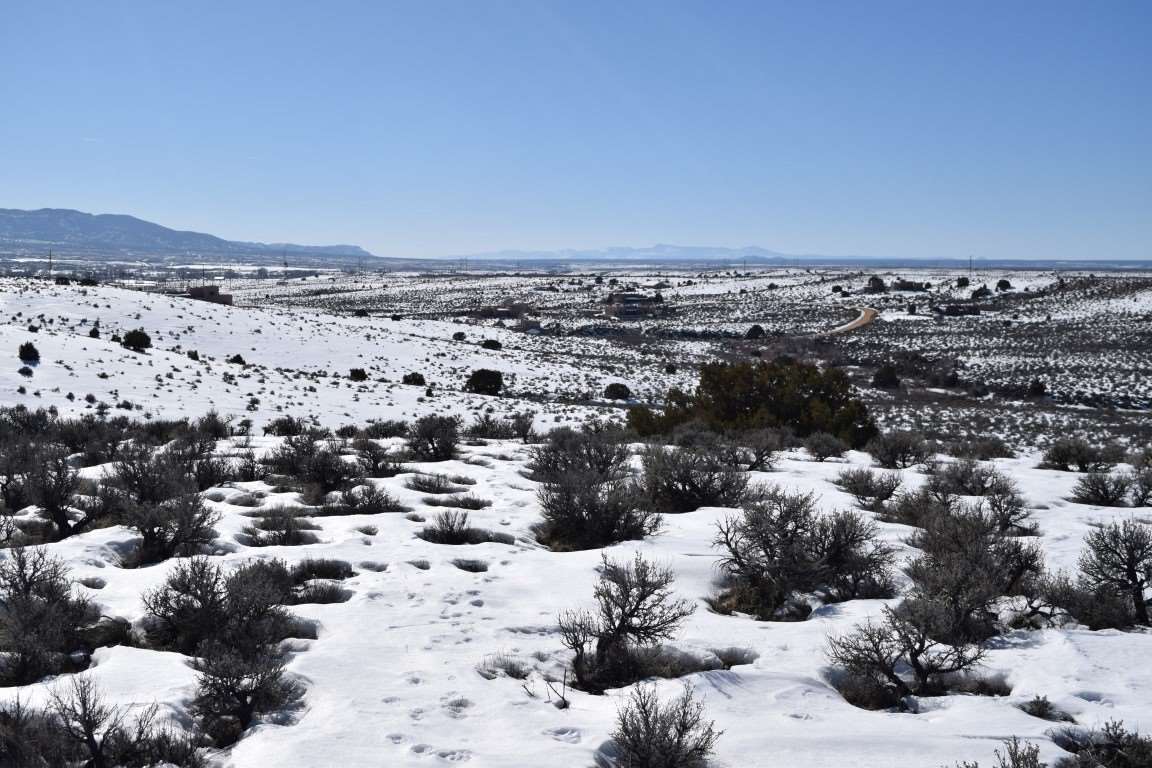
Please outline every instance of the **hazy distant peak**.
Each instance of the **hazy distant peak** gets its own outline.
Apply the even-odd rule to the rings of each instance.
[[[229,255],[264,254],[283,252],[317,256],[372,257],[371,253],[355,245],[333,245],[313,246],[282,243],[269,243],[230,241],[205,233],[176,230],[126,214],[95,214],[69,209],[44,208],[35,210],[0,209],[0,244],[40,249],[49,248],[122,252],[142,255],[164,253]]]

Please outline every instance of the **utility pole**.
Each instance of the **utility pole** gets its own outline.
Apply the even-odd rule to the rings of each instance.
[[[48,275],[50,279],[52,277],[53,267],[53,253],[51,248],[48,255]]]

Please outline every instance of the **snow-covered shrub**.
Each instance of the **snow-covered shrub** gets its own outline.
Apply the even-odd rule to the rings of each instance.
[[[1137,507],[1152,506],[1152,466],[1143,466],[1131,474],[1132,482],[1131,486],[1130,499],[1132,506]]]
[[[284,657],[265,645],[248,655],[222,642],[210,642],[205,645],[193,665],[198,675],[198,688],[191,707],[205,731],[220,748],[235,743],[260,715],[288,709],[297,705],[303,696],[303,687],[286,673]]]
[[[1105,472],[1125,458],[1123,450],[1113,445],[1102,447],[1094,446],[1081,438],[1068,437],[1056,439],[1045,453],[1039,467],[1064,471],[1093,472]]]
[[[257,480],[263,477],[262,465],[258,460],[254,451],[247,449],[240,452],[234,456],[234,465],[235,479],[244,482],[249,482]]]
[[[502,674],[510,678],[518,680],[526,680],[532,671],[529,665],[519,659],[503,654],[496,654],[486,657],[477,667],[477,672],[488,681],[494,679]]]
[[[355,573],[350,564],[346,561],[329,558],[306,558],[293,566],[291,570],[293,583],[300,584],[313,579],[340,580],[352,577]]]
[[[598,582],[594,591],[597,607],[594,611],[580,610],[563,612],[558,620],[563,645],[574,654],[573,667],[577,686],[592,692],[600,692],[607,688],[628,684],[644,676],[644,671],[633,652],[635,648],[649,647],[663,640],[671,639],[684,620],[694,612],[695,607],[690,602],[673,598],[671,587],[674,577],[670,569],[647,562],[638,552],[633,561],[622,563],[603,558]]]
[[[961,507],[960,500],[953,495],[941,496],[926,485],[912,491],[903,491],[898,493],[878,511],[878,517],[884,521],[919,527],[923,527],[927,522],[935,517],[952,513]]]
[[[5,551],[0,562],[0,685],[22,685],[32,683],[46,675],[63,671],[69,666],[69,654],[83,649],[82,629],[95,621],[99,615],[86,600],[74,594],[66,565],[42,548],[13,547]]]
[[[278,447],[268,453],[261,461],[273,471],[283,475],[296,476],[303,472],[308,464],[319,450],[313,435],[309,434],[299,434],[286,437]]]
[[[891,570],[894,555],[891,548],[877,541],[875,525],[854,512],[838,512],[827,516],[817,513],[813,494],[787,493],[778,488],[770,488],[757,501],[745,506],[741,515],[728,518],[720,524],[716,544],[725,551],[719,564],[727,577],[726,589],[716,602],[720,610],[750,613],[763,620],[806,618],[812,607],[799,595],[819,591],[829,602],[865,597],[887,597],[893,592]]]
[[[654,446],[646,450],[642,456],[643,474],[639,484],[641,491],[655,510],[673,513],[689,512],[705,506],[736,506],[744,500],[749,481],[748,475],[739,469],[728,465],[715,450],[683,448],[676,449]]]
[[[1125,506],[1133,483],[1133,476],[1126,472],[1109,473],[1105,472],[1089,472],[1080,477],[1070,496],[1070,500],[1077,503],[1112,507]]]
[[[1010,483],[1012,481],[993,466],[971,459],[961,459],[953,462],[942,463],[930,479],[929,484],[933,491],[970,496],[984,496],[997,487]]]
[[[191,460],[191,479],[196,489],[200,491],[204,491],[238,479],[238,472],[229,461],[220,457],[205,456],[200,458]]]
[[[1047,768],[1047,763],[1040,762],[1039,755],[1039,747],[1033,744],[1025,742],[1014,736],[1004,741],[1004,752],[998,749],[995,751],[996,761],[994,768]],[[979,768],[979,763],[966,761],[958,764],[956,768]]]
[[[515,437],[526,444],[532,441],[535,436],[534,423],[536,414],[532,411],[522,411],[514,414],[508,419]]]
[[[76,677],[66,687],[53,691],[45,709],[33,707],[18,700],[0,705],[0,765],[24,768],[71,765],[106,766],[164,765],[179,768],[202,768],[207,765],[193,735],[155,726],[158,707],[152,706],[130,716],[126,710],[105,702],[92,680]]]
[[[284,415],[276,418],[268,422],[264,429],[264,434],[284,437],[297,436],[302,434],[307,430],[307,426],[303,420],[289,415]]]
[[[926,439],[918,432],[885,432],[872,439],[865,448],[880,466],[888,469],[909,468],[925,462],[931,458],[933,451]]]
[[[607,385],[603,393],[604,398],[610,400],[629,400],[632,396],[631,390],[624,384],[618,382],[614,382]]]
[[[220,515],[210,508],[198,494],[188,494],[157,503],[127,503],[120,515],[121,523],[141,534],[142,540],[134,558],[137,565],[153,564],[175,556],[188,556],[198,553],[215,539],[216,533],[213,527],[220,520]]]
[[[368,423],[361,431],[359,437],[370,440],[403,437],[407,434],[409,426],[407,422],[400,420],[383,420],[385,421],[372,422]]]
[[[563,551],[598,548],[628,540],[640,539],[657,532],[662,518],[651,510],[634,484],[625,480],[604,480],[600,475],[574,472],[557,478],[556,482],[546,483],[539,489],[537,497],[541,507],[543,520],[536,532],[541,542],[554,549]]]
[[[1036,696],[1031,699],[1019,705],[1019,709],[1034,717],[1054,722],[1073,722],[1072,716],[1056,707],[1046,696]]]
[[[389,478],[406,471],[401,461],[401,456],[371,439],[365,438],[358,438],[352,444],[352,449],[356,451],[359,467],[364,476],[370,478]]]
[[[359,476],[359,468],[357,463],[345,461],[340,453],[335,447],[330,445],[316,451],[305,459],[296,475],[297,479],[307,487],[311,487],[314,496],[323,495],[345,487]]]
[[[915,533],[908,543],[922,550],[922,554],[907,565],[905,571],[915,584],[907,604],[914,602],[923,606],[921,616],[932,618],[927,630],[933,638],[945,642],[959,643],[982,640],[996,633],[996,614],[992,605],[1000,596],[1030,593],[1033,582],[1043,574],[1043,555],[1038,545],[998,534],[995,524],[979,510],[963,510],[934,516],[926,520],[924,529]]]
[[[855,394],[847,377],[841,369],[823,368],[782,356],[770,363],[709,363],[701,366],[699,383],[690,395],[676,388],[667,393],[663,413],[657,413],[646,407],[631,408],[628,413],[628,425],[642,436],[667,434],[681,424],[696,421],[717,432],[738,432],[767,427],[787,427],[803,438],[819,430],[833,434],[855,448],[864,445],[876,432],[875,423],[866,406]]]
[[[183,460],[187,455],[157,451],[148,445],[141,443],[135,443],[121,450],[107,481],[125,493],[129,502],[141,505],[152,505],[196,490],[193,479],[189,476],[187,463]]]
[[[903,697],[922,694],[941,693],[947,690],[948,676],[970,671],[979,665],[986,652],[974,643],[944,644],[933,638],[934,620],[931,609],[922,603],[906,603],[895,609],[885,607],[881,621],[869,620],[845,635],[830,638],[827,654],[835,669],[834,683],[851,704],[868,708],[887,708],[896,706]]]
[[[141,352],[151,347],[151,340],[149,335],[141,329],[134,329],[124,334],[121,343],[126,348],[136,352]]]
[[[1150,624],[1147,598],[1145,594],[1152,582],[1152,526],[1132,519],[1090,531],[1085,538],[1085,549],[1080,558],[1080,568],[1088,584],[1093,587],[1109,587],[1130,595],[1135,623],[1143,625]]]
[[[33,364],[40,362],[40,353],[32,342],[23,342],[18,349],[18,358],[22,363]]]
[[[327,581],[317,581],[306,585],[294,592],[289,601],[292,605],[311,604],[332,604],[345,602],[351,598],[353,592],[344,588],[337,584]]]
[[[852,496],[862,508],[877,511],[896,494],[902,483],[902,475],[895,471],[879,473],[865,467],[850,467],[841,471],[834,482],[841,489]]]
[[[37,505],[38,515],[54,526],[55,538],[59,540],[92,526],[96,519],[87,515],[80,519],[75,519],[72,509],[74,497],[79,488],[78,474],[69,461],[65,450],[57,446],[49,446],[34,453],[26,467],[22,478],[22,486],[28,500]]]
[[[470,493],[458,493],[440,496],[430,496],[423,499],[423,503],[430,506],[450,507],[473,510],[483,509],[492,505],[492,501],[482,498]]]
[[[145,593],[142,598],[147,615],[145,626],[150,643],[154,646],[188,654],[193,653],[197,647],[227,621],[226,606],[225,578],[221,569],[207,558],[197,557],[179,563],[171,570],[164,584]]]
[[[995,483],[982,500],[980,506],[988,514],[995,525],[998,533],[1005,535],[1033,535],[1037,529],[1036,524],[1029,521],[1031,513],[1015,481],[1003,475],[1001,481]]]
[[[785,430],[773,429],[756,429],[718,439],[714,446],[726,463],[747,471],[770,471],[776,466],[778,453],[786,448],[789,438]]]
[[[471,438],[494,439],[506,440],[515,437],[515,431],[510,421],[506,419],[499,419],[486,412],[476,415],[473,421],[465,430],[465,434]]]
[[[1106,629],[1123,629],[1133,625],[1132,601],[1128,594],[1111,584],[1092,585],[1082,574],[1076,580],[1065,573],[1046,574],[1038,580],[1032,597],[1030,610],[1025,622],[1028,626],[1061,626],[1068,618],[1093,630]]]
[[[325,516],[344,515],[370,515],[388,513],[406,512],[410,509],[381,487],[371,483],[347,488],[340,492],[337,503],[322,505],[314,514]]]
[[[835,436],[825,432],[815,432],[804,441],[804,448],[815,461],[822,462],[830,458],[838,458],[843,456],[848,447],[846,443]]]
[[[298,511],[288,508],[273,508],[264,512],[262,517],[253,525],[245,527],[241,532],[242,542],[250,546],[260,547],[267,546],[297,546],[317,543],[319,539],[312,531],[319,530],[319,526],[300,515]]]
[[[422,473],[418,472],[405,479],[405,487],[411,490],[429,494],[449,494],[461,492],[465,489],[454,483],[445,475],[437,473]]]
[[[293,575],[280,560],[257,560],[244,565],[228,574],[208,558],[195,557],[178,563],[163,584],[142,595],[146,613],[145,628],[150,643],[156,647],[187,654],[197,653],[204,644],[214,642],[246,654],[255,653],[264,646],[291,636],[296,628],[294,621],[282,606],[292,598]]]
[[[418,461],[446,461],[455,457],[459,438],[459,420],[455,417],[428,415],[416,420],[410,427],[408,434],[409,449]]]
[[[432,525],[426,527],[417,533],[418,537],[432,543],[451,545],[469,545],[490,542],[510,544],[515,541],[511,535],[473,527],[469,523],[469,514],[462,512],[444,511],[437,514]]]
[[[997,458],[1013,458],[1015,454],[1011,447],[1001,438],[995,435],[986,437],[972,438],[950,442],[943,446],[943,452],[956,458],[964,458],[985,461]]]
[[[616,752],[616,764],[633,768],[704,768],[721,734],[712,723],[704,718],[703,705],[695,699],[692,688],[687,685],[679,697],[665,704],[660,703],[653,686],[639,686],[620,710],[612,737]]]
[[[543,482],[554,482],[570,474],[578,474],[606,479],[615,479],[626,473],[629,451],[624,434],[619,430],[594,423],[579,431],[566,427],[561,427],[548,433],[547,443],[533,448],[528,466],[532,479]]]
[[[1100,729],[1088,730],[1070,727],[1059,730],[1052,736],[1054,742],[1065,751],[1073,753],[1071,757],[1061,757],[1053,768],[1144,768],[1152,764],[1152,738],[1126,729],[1122,721],[1109,721]]]
[[[504,386],[503,373],[497,370],[487,369],[475,369],[469,376],[464,387],[464,391],[484,395],[495,396],[499,394]]]

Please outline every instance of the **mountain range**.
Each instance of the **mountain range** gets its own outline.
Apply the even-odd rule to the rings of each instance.
[[[554,270],[623,267],[733,268],[775,266],[836,266],[848,268],[967,267],[967,259],[905,258],[787,254],[755,246],[737,247],[690,246],[659,244],[648,247],[617,247],[597,249],[529,250],[507,250],[438,258],[404,257],[378,257],[357,245],[306,245],[234,241],[199,232],[176,230],[128,215],[87,213],[69,209],[0,209],[0,257],[44,257],[50,250],[58,256],[110,261],[120,259],[173,264],[194,261],[233,262],[272,265],[290,259],[293,266],[441,269],[450,264],[453,270],[463,263],[491,270],[534,268]],[[1149,269],[1152,262],[1099,259],[1076,261],[1054,261],[1043,259],[977,259],[977,265],[988,268]]]
[[[371,253],[355,245],[310,246],[282,243],[263,243],[226,240],[210,234],[172,229],[128,215],[110,214],[92,214],[70,209],[42,209],[34,210],[0,209],[0,250],[22,250],[38,254],[50,249],[62,254],[120,256],[136,258],[184,256],[211,257],[278,257],[283,254],[321,258],[332,257],[341,259],[374,257]]]

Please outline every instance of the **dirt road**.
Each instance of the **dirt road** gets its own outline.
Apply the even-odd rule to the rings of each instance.
[[[869,307],[857,307],[856,309],[860,312],[860,316],[845,324],[820,334],[824,336],[837,335],[853,331],[866,326],[873,322],[879,313],[876,309]]]

